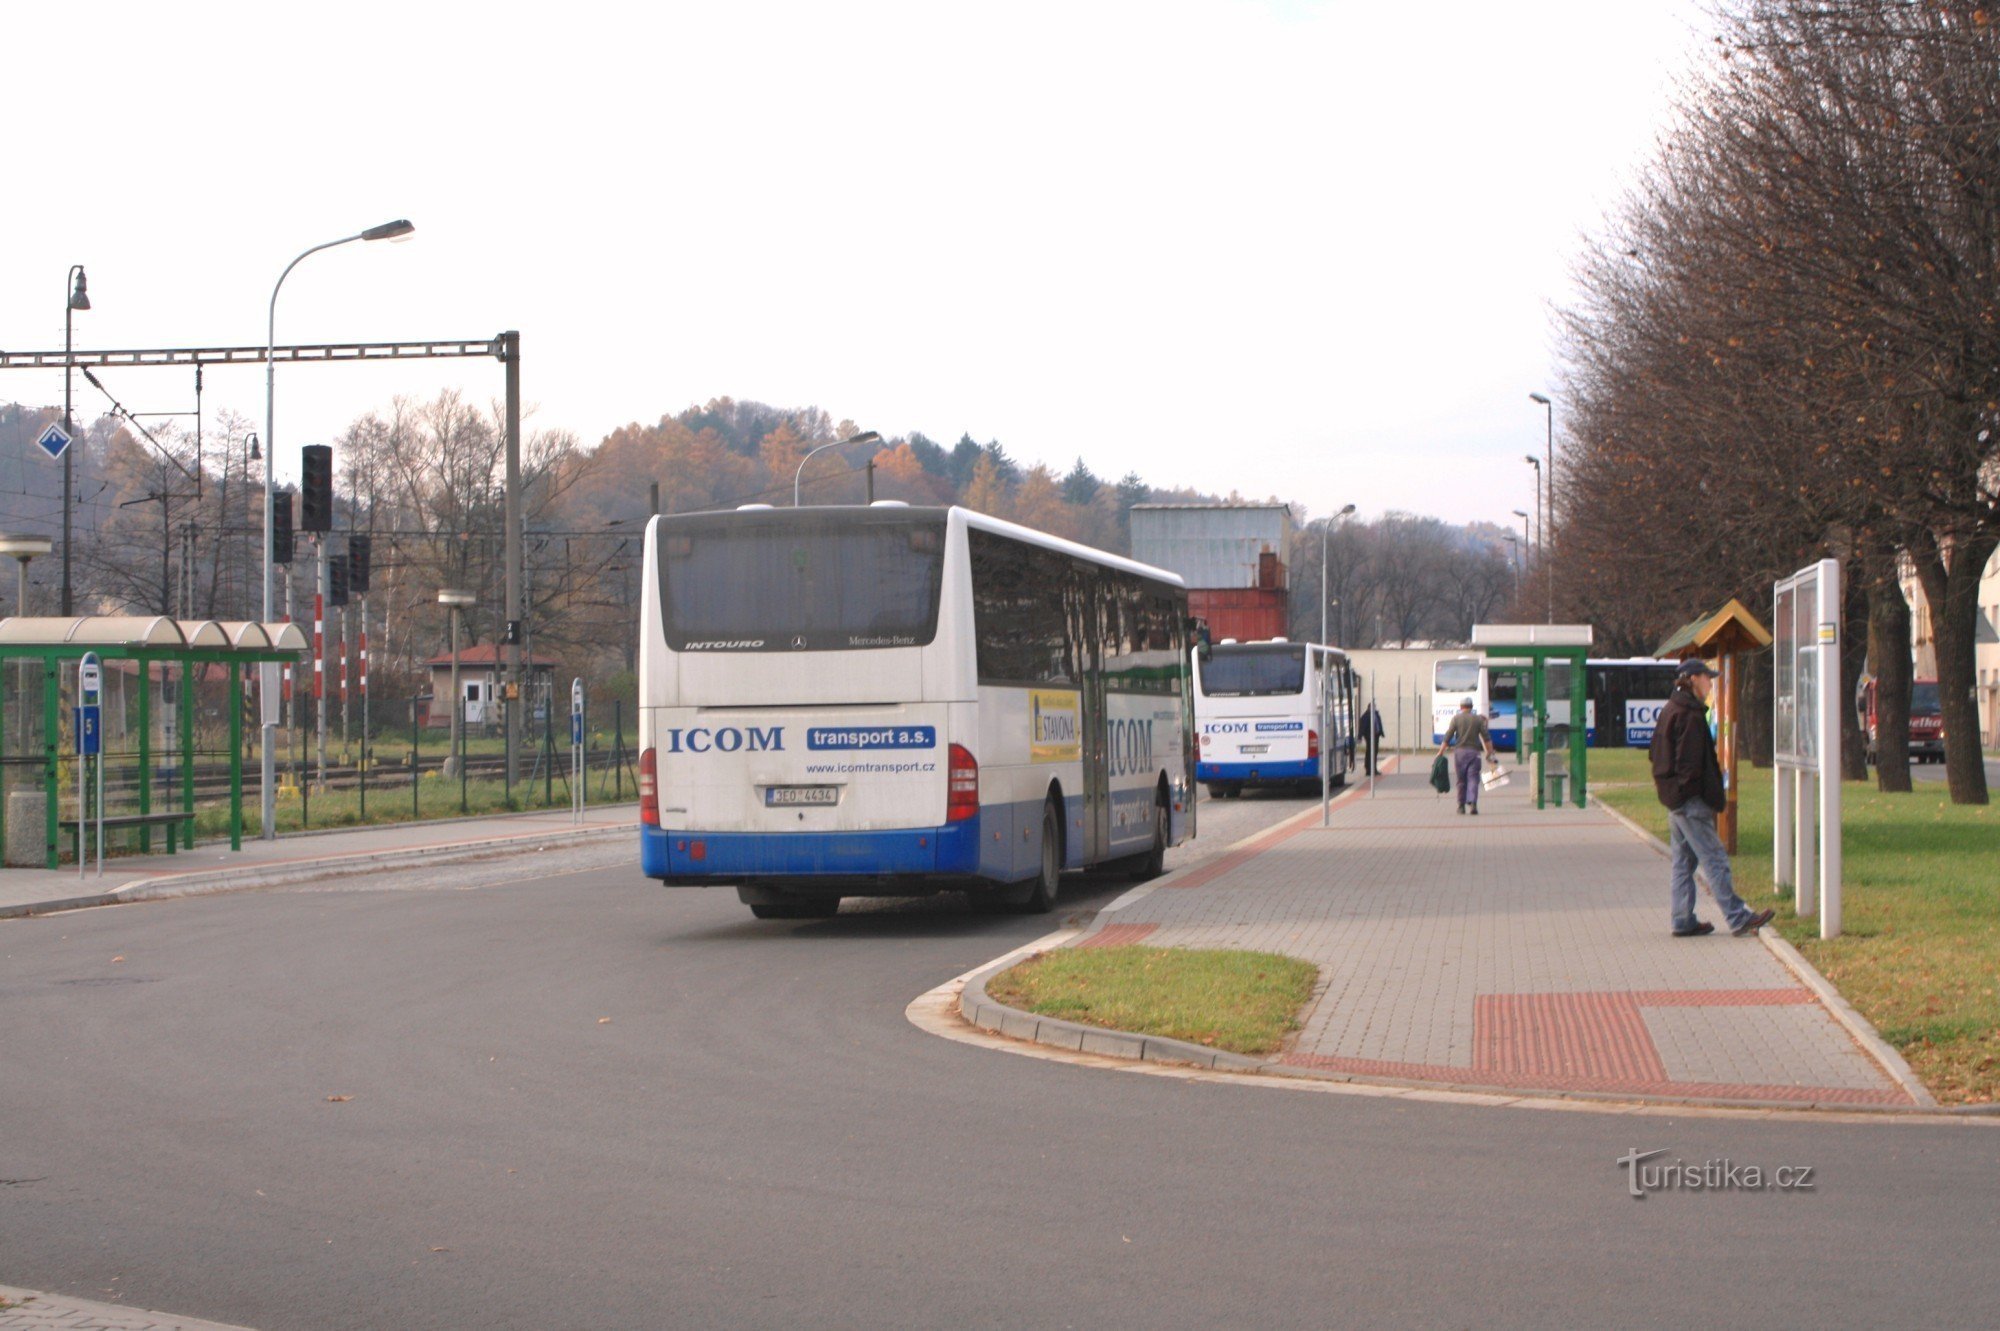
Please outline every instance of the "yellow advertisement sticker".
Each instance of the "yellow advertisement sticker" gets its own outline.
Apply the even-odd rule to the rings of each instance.
[[[1080,693],[1065,691],[1031,690],[1031,760],[1036,763],[1078,761],[1081,756]]]

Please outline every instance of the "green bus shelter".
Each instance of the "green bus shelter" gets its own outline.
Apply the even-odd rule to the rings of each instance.
[[[106,820],[137,829],[142,849],[149,849],[153,826],[162,827],[169,852],[193,842],[196,684],[206,675],[220,674],[226,682],[231,849],[241,850],[244,700],[243,673],[245,665],[298,663],[310,646],[299,626],[289,623],[182,621],[164,617],[82,616],[0,618],[0,673],[13,687],[13,707],[0,709],[0,863],[9,837],[40,835],[47,868],[58,868],[63,838],[61,808],[71,711],[77,700],[77,666],[91,652],[105,665],[106,691],[119,684],[118,708],[136,707],[136,717],[120,717],[120,731],[137,736],[135,810]],[[40,829],[8,827],[6,787],[13,772],[35,769],[45,799]],[[154,695],[166,702],[175,700],[177,743],[162,745],[163,755],[175,758],[159,809],[155,809],[155,788],[162,774],[153,767]]]
[[[1594,637],[1591,625],[1525,624],[1475,624],[1470,643],[1485,652],[1491,697],[1491,682],[1512,678],[1518,710],[1517,751],[1531,773],[1537,809],[1569,802],[1581,809],[1587,802],[1586,658]]]

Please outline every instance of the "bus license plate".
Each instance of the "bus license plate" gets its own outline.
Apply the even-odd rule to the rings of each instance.
[[[786,787],[767,787],[765,791],[765,803],[769,807],[812,805],[833,805],[837,803],[838,792],[835,786],[790,786]]]
[[[1242,754],[1262,755],[1268,752],[1269,744],[1246,744],[1239,747]]]

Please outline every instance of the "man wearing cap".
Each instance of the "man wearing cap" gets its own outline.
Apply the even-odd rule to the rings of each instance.
[[[1651,767],[1659,800],[1669,811],[1671,864],[1670,875],[1672,933],[1679,938],[1714,933],[1714,925],[1696,918],[1695,870],[1698,864],[1734,936],[1752,935],[1774,916],[1770,908],[1755,913],[1735,894],[1728,855],[1717,832],[1716,815],[1726,804],[1721,771],[1705,712],[1716,672],[1700,659],[1684,660],[1676,674],[1676,688],[1659,717],[1650,746]]]
[[[1482,752],[1490,758],[1494,753],[1486,720],[1475,711],[1472,698],[1465,698],[1448,725],[1438,753],[1442,755],[1448,750],[1456,750],[1453,757],[1458,787],[1457,813],[1477,816]]]

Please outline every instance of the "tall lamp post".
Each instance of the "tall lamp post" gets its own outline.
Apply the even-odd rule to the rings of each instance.
[[[400,219],[306,249],[289,263],[274,286],[270,300],[267,325],[266,425],[263,437],[265,455],[262,536],[262,622],[273,620],[273,546],[272,539],[275,444],[274,420],[275,332],[275,305],[283,283],[300,261],[314,253],[358,240],[395,240],[412,234],[415,228],[407,219]],[[275,839],[275,725],[269,701],[276,694],[275,679],[278,667],[272,663],[260,668],[259,702],[261,717],[261,839]]]
[[[52,547],[50,537],[24,534],[0,534],[0,555],[11,556],[18,560],[16,616],[26,616],[28,612],[28,565],[33,558],[50,554]]]
[[[1504,539],[1512,548],[1511,570],[1513,575],[1513,599],[1517,606],[1520,598],[1520,583],[1522,559],[1521,539],[1509,529],[1504,535]]]
[[[1523,522],[1523,534],[1521,538],[1524,561],[1533,554],[1533,545],[1530,525],[1530,516],[1524,509],[1512,510],[1513,515],[1520,518]]]
[[[1322,588],[1320,600],[1321,620],[1319,641],[1323,644],[1328,643],[1327,628],[1329,583],[1328,578],[1328,534],[1333,522],[1353,514],[1356,510],[1355,504],[1349,503],[1322,524]]]
[[[65,319],[64,434],[74,437],[72,412],[73,312],[91,309],[84,267],[79,264],[71,266],[66,280],[67,298]],[[60,615],[68,618],[73,612],[71,567],[72,559],[73,445],[63,451],[62,569],[60,599]]]
[[[872,430],[857,434],[848,438],[835,441],[815,447],[802,458],[795,476],[794,508],[800,506],[800,487],[803,470],[807,462],[819,452],[846,444],[880,442],[881,438],[878,432]]]
[[[1548,556],[1551,547],[1550,530],[1555,523],[1553,452],[1553,407],[1551,398],[1539,392],[1530,392],[1530,399],[1545,407],[1547,468],[1542,478],[1546,485],[1547,500],[1546,515],[1542,539],[1548,599],[1548,622],[1553,624],[1553,565]]]
[[[463,702],[460,679],[460,633],[463,610],[477,603],[476,594],[468,590],[440,589],[437,595],[438,603],[448,608],[451,620],[451,693],[450,754],[444,773],[446,778],[456,776],[464,763],[462,722]]]

